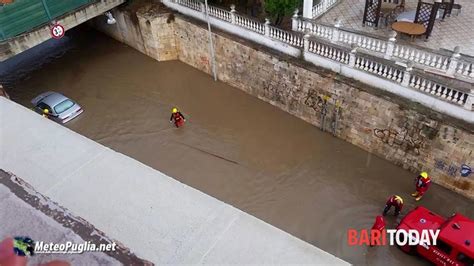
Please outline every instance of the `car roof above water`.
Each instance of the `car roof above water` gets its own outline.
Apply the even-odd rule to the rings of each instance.
[[[59,93],[55,92],[52,92],[49,94],[44,98],[40,101],[48,105],[53,108],[53,107],[62,102],[65,100],[70,99],[65,96]]]

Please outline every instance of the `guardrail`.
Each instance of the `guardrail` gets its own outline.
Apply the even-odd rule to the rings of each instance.
[[[340,74],[421,103],[433,109],[459,118],[474,123],[473,107],[474,101],[474,88],[473,83],[425,73],[424,65],[440,70],[444,70],[444,74],[462,75],[468,78],[472,78],[472,63],[461,58],[458,52],[449,57],[429,52],[423,52],[401,44],[396,44],[393,35],[387,42],[377,38],[364,36],[348,31],[342,30],[337,26],[331,26],[304,21],[293,16],[293,27],[300,31],[306,31],[305,35],[296,31],[287,31],[271,26],[268,19],[263,23],[237,14],[233,5],[230,11],[209,7],[209,20],[211,25],[294,57],[302,57],[307,61],[319,66],[330,69]],[[165,5],[184,14],[206,22],[205,6],[197,0],[162,0]],[[406,64],[402,65],[392,58],[402,58],[406,59]]]

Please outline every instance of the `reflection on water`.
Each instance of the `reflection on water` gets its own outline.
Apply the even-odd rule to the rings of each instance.
[[[73,130],[164,172],[185,183],[254,215],[302,239],[355,264],[425,264],[423,260],[406,255],[395,247],[354,248],[346,245],[346,229],[351,228],[370,228],[376,215],[381,212],[386,198],[395,192],[405,198],[405,212],[421,203],[444,216],[457,211],[474,218],[473,202],[438,186],[434,185],[419,204],[409,196],[413,189],[413,174],[359,149],[236,89],[219,82],[213,82],[211,77],[180,62],[157,62],[124,45],[85,28],[69,33],[70,38],[50,51],[56,51],[32,63],[27,55],[21,69],[9,68],[10,73],[29,73],[25,76],[3,72],[2,78],[8,80],[10,94],[15,101],[27,106],[31,98],[46,90],[60,91],[80,103],[86,112],[67,126]],[[168,121],[172,106],[180,107],[189,121],[183,128],[176,130]],[[393,227],[397,221],[389,216],[388,223]]]

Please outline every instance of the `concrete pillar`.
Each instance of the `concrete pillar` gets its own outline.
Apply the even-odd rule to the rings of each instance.
[[[341,19],[337,18],[335,21],[334,27],[333,30],[331,42],[335,42],[339,41],[340,32],[339,29],[341,27],[342,23],[341,24]]]
[[[397,32],[393,31],[391,31],[390,35],[389,33],[389,38],[387,44],[387,48],[384,57],[386,59],[391,59],[391,58],[393,54],[395,44],[396,40]]]
[[[464,105],[464,108],[471,111],[474,111],[473,107],[474,101],[474,89],[471,89],[469,94],[468,95],[468,96]]]
[[[311,35],[309,34],[305,34],[303,38],[303,45],[304,51],[308,51],[309,49],[309,39]]]
[[[411,72],[413,69],[413,65],[415,64],[411,61],[410,60],[407,64],[406,69],[405,69],[401,85],[405,87],[409,87],[409,83],[411,78]]]
[[[270,36],[270,19],[266,18],[265,19],[265,36]]]
[[[313,0],[304,0],[303,9],[303,16],[304,18],[308,18],[312,19],[312,14]]]
[[[298,29],[298,25],[299,19],[298,14],[299,10],[297,8],[294,12],[293,16],[292,17],[292,29],[293,31],[297,31]]]
[[[230,7],[231,9],[230,14],[231,12],[230,16],[231,14],[231,23],[234,24],[235,24],[236,20],[235,19],[235,15],[236,11],[235,6],[233,3]]]
[[[356,59],[356,55],[358,47],[358,45],[354,43],[352,45],[351,43],[351,48],[352,48],[349,55],[349,67],[353,68],[355,67]]]
[[[458,65],[460,56],[460,48],[461,47],[457,46],[454,48],[454,52],[452,56],[451,57],[448,68],[446,73],[450,75],[454,75]]]

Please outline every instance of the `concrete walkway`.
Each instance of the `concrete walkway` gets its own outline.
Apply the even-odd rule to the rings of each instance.
[[[0,168],[20,176],[39,192],[57,202],[75,215],[83,218],[112,238],[122,243],[138,256],[158,264],[295,264],[308,264],[331,265],[347,263],[256,218],[173,179],[141,163],[92,141],[62,126],[48,120],[19,105],[0,97]]]
[[[66,228],[51,218],[26,203],[6,187],[0,183],[0,217],[2,217],[0,229],[0,241],[7,237],[16,236],[27,236],[36,241],[43,241],[46,243],[65,243],[68,241],[75,243],[83,243],[86,241],[70,229]],[[120,265],[120,262],[100,252],[96,253],[86,252],[82,254],[37,254],[29,258],[30,265],[36,265],[54,260],[63,260],[67,261],[72,265]]]

